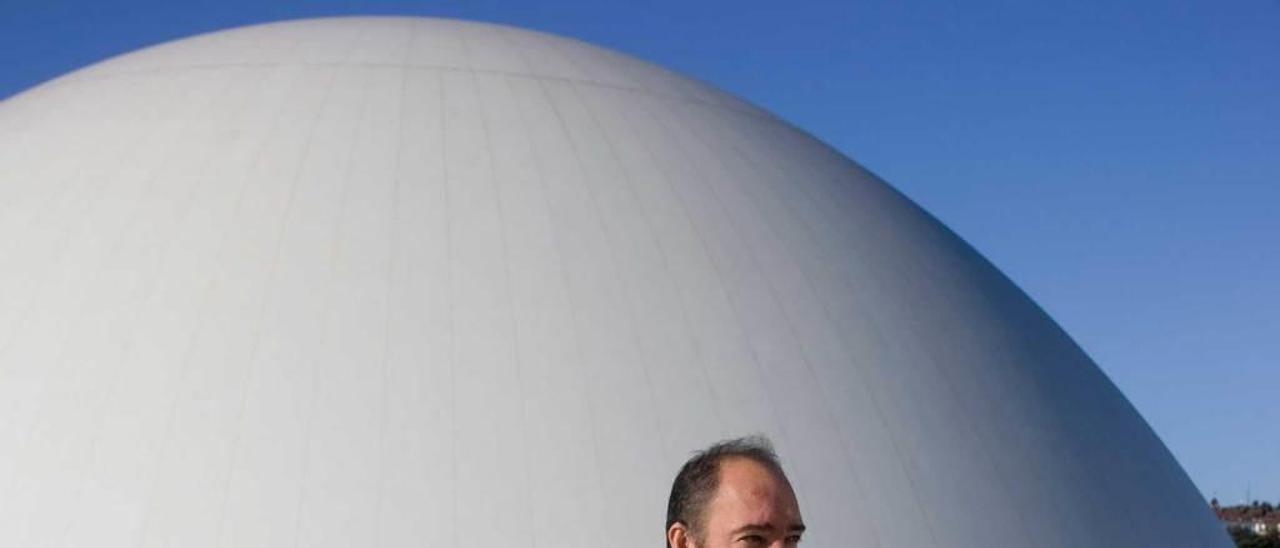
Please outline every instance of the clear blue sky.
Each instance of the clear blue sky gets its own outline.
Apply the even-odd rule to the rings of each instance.
[[[0,0],[0,98],[104,57],[188,34],[254,22],[307,16],[364,13],[437,15],[502,22],[573,36],[640,56],[707,80],[769,108],[832,144],[902,189],[985,253],[1066,328],[1125,392],[1177,456],[1204,493],[1234,503],[1250,488],[1255,498],[1280,501],[1280,1],[1086,0],[1072,2],[843,0],[834,2],[723,1],[579,2],[204,1]]]

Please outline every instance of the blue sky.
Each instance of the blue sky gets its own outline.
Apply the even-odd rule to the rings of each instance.
[[[266,20],[354,13],[401,13],[489,20],[560,33],[615,48],[702,78],[764,106],[839,148],[904,191],[982,251],[1056,318],[1125,392],[1174,452],[1204,493],[1234,503],[1251,491],[1255,498],[1280,501],[1280,30],[1280,4],[1274,0],[1199,1],[1163,0],[1047,2],[846,0],[835,2],[572,2],[210,1],[0,0],[0,98],[108,56],[193,33]]]

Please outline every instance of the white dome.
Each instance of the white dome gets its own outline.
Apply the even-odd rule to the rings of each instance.
[[[718,439],[759,432],[772,437],[796,486],[809,530],[805,545],[830,547],[1229,546],[1200,496],[1161,442],[1099,369],[1013,284],[929,215],[844,156],[756,107],[659,67],[579,42],[500,26],[415,18],[342,18],[247,27],[157,46],[81,70],[0,103],[0,546],[189,547],[521,546],[658,547],[671,478],[690,452]]]

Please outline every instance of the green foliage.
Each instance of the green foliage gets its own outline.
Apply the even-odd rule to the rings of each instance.
[[[1230,532],[1232,539],[1238,548],[1280,548],[1280,536],[1275,535],[1261,536],[1257,535],[1246,529],[1231,529]]]

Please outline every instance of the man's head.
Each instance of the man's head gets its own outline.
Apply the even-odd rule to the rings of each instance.
[[[719,442],[693,456],[680,470],[673,484],[668,504],[666,537],[669,548],[756,548],[794,546],[804,529],[796,497],[768,440],[761,437],[748,437]]]

